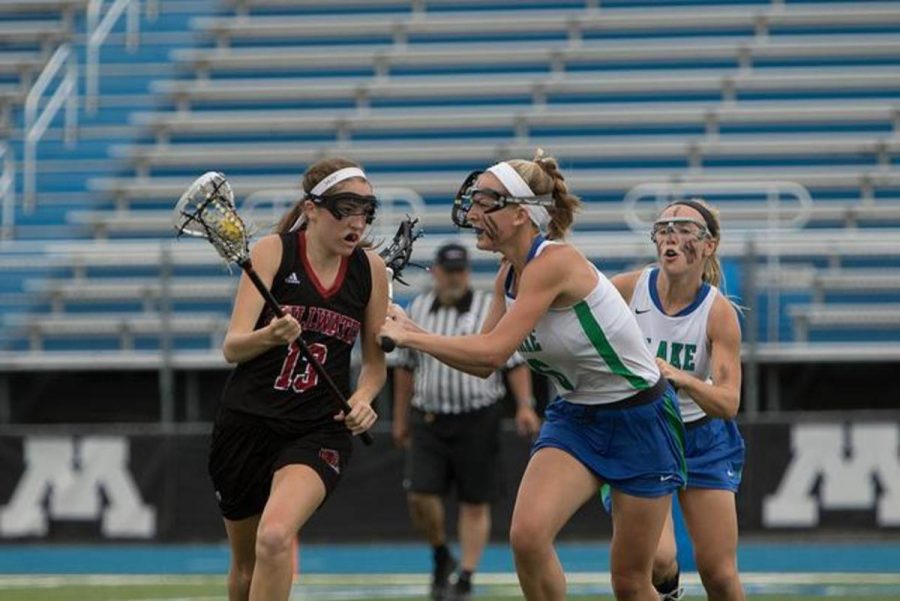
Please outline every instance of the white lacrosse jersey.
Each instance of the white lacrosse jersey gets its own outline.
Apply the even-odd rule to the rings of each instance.
[[[607,404],[623,400],[653,386],[660,379],[660,373],[637,325],[626,304],[617,290],[603,274],[597,271],[598,279],[597,285],[584,299],[567,308],[551,308],[540,319],[531,333],[517,349],[533,370],[546,376],[553,382],[559,397],[572,403],[591,405]],[[539,255],[551,242],[538,237],[532,247],[529,260]],[[516,302],[510,292],[513,277],[511,269],[506,288],[506,305],[508,309]]]
[[[640,274],[629,305],[634,314],[651,352],[675,367],[705,381],[709,379],[709,366],[710,346],[707,331],[709,315],[718,294],[717,288],[704,281],[692,303],[675,315],[668,315],[663,311],[657,288],[658,267],[649,267]],[[703,418],[706,414],[684,390],[678,390],[682,420],[687,423]]]

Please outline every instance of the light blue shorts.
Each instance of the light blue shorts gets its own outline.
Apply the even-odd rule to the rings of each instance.
[[[657,497],[672,493],[686,483],[686,465],[684,455],[684,431],[677,398],[673,390],[663,379],[652,391],[645,391],[628,400],[605,406],[574,404],[558,398],[548,406],[540,435],[533,445],[532,452],[548,447],[561,449],[577,459],[602,481],[627,494],[642,497]]]

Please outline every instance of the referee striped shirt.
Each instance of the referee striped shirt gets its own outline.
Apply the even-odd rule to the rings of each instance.
[[[440,414],[458,414],[489,406],[502,398],[505,391],[500,372],[496,372],[486,379],[470,375],[450,367],[427,354],[407,348],[400,349],[395,365],[415,372],[412,406],[423,411]],[[441,305],[434,290],[414,297],[408,309],[409,316],[418,325],[429,332],[450,336],[469,335],[479,333],[489,310],[493,293],[470,289],[456,305],[450,306]],[[520,355],[516,352],[506,364],[506,370],[525,362]]]

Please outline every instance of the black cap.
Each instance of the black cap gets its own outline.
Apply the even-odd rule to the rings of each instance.
[[[468,253],[465,247],[457,243],[447,243],[440,247],[436,253],[434,263],[439,266],[448,271],[460,271],[469,268]]]

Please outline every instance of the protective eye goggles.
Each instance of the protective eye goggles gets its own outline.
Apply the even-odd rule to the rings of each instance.
[[[669,219],[660,219],[653,223],[650,238],[656,244],[660,235],[677,235],[680,237],[695,237],[701,240],[707,239],[712,236],[705,224],[687,217],[676,217]]]
[[[505,195],[498,191],[486,188],[477,188],[474,184],[485,171],[479,170],[469,174],[455,195],[451,216],[455,225],[464,228],[470,228],[474,226],[468,221],[468,214],[472,207],[476,204],[482,208],[486,215],[504,208],[510,204],[531,205],[550,207],[554,206],[554,199],[550,194],[528,197],[521,197]]]
[[[379,203],[375,196],[368,195],[364,196],[349,192],[341,192],[329,195],[319,196],[310,194],[306,197],[313,201],[316,205],[326,209],[338,220],[356,216],[364,216],[366,223],[370,224],[374,221]]]

